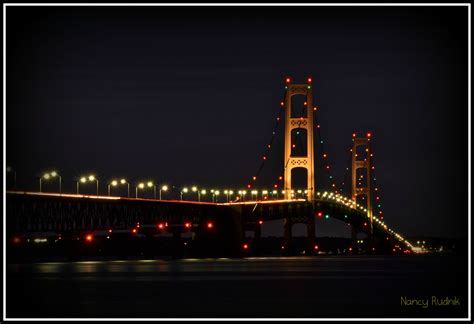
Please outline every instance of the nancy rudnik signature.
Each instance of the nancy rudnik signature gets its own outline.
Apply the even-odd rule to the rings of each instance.
[[[415,306],[425,308],[432,306],[460,306],[460,302],[459,297],[455,296],[451,297],[448,296],[444,297],[431,296],[431,298],[410,298],[406,296],[401,296],[400,301],[400,306]]]

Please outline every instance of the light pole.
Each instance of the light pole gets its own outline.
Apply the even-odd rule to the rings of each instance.
[[[278,191],[277,190],[273,190],[272,193],[273,199],[275,199],[275,195],[278,200]]]
[[[138,198],[138,188],[143,189],[145,188],[145,184],[143,183],[139,183],[136,187],[136,197],[134,198]]]
[[[108,185],[108,196],[112,195],[111,194],[110,191],[111,186],[115,186],[113,187],[117,186],[118,182],[119,181],[114,180],[109,184]]]
[[[96,194],[98,197],[99,191],[99,185],[98,180],[94,175],[90,175],[88,179],[92,182],[92,181],[96,181]]]
[[[166,191],[164,192],[168,191],[168,186],[166,185],[164,185],[160,188],[159,193],[159,200],[162,200],[162,191]]]
[[[253,199],[254,194],[255,196],[255,200],[257,200],[258,196],[258,191],[256,190],[252,190],[251,192],[252,198]]]
[[[229,190],[229,199],[232,200],[232,196],[234,192],[232,191],[234,190]]]
[[[59,181],[59,193],[63,192],[62,191],[61,185],[62,185],[61,177],[56,171],[52,171],[48,173],[44,173],[39,179],[39,192],[42,192],[42,183],[43,179],[46,180],[52,179],[53,178],[58,177]]]
[[[85,183],[88,181],[96,181],[96,195],[98,196],[99,191],[98,187],[99,189],[98,179],[93,175],[91,175],[87,177],[81,177],[76,183],[76,191],[78,195],[79,193],[79,183]]]
[[[218,197],[220,193],[219,190],[215,190],[214,192],[215,200],[216,204],[218,201]]]
[[[200,200],[200,195],[206,195],[207,191],[204,189],[203,188],[200,192],[199,197],[199,202]]]
[[[13,173],[14,180],[14,184],[13,188],[16,189],[16,183],[17,179],[16,172],[11,166],[7,166],[6,168],[6,172],[9,173]]]
[[[188,193],[188,187],[187,189],[186,187],[182,189],[180,193],[180,200],[183,200],[183,195],[184,193]]]
[[[262,193],[262,199],[267,199],[265,197],[269,198],[268,197],[268,191],[267,190],[263,190]]]
[[[148,181],[147,183],[147,187],[151,188],[152,186],[154,191],[154,199],[156,199],[156,185],[153,185],[155,184],[151,181]]]
[[[224,190],[224,194],[226,195],[226,199],[228,199],[225,201],[229,202],[229,191],[228,190]]]
[[[120,182],[122,184],[127,184],[127,197],[130,197],[130,185],[126,179],[121,179]]]
[[[200,200],[200,194],[199,189],[195,186],[194,186],[190,189],[194,192],[197,192],[198,200],[199,202]]]

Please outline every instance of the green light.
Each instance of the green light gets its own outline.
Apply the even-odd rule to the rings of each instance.
[[[329,219],[329,215],[327,213],[325,216],[325,219]]]

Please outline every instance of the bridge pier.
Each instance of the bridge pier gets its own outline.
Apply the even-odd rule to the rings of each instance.
[[[315,220],[312,214],[308,217],[307,226],[307,250],[309,254],[313,254],[317,252],[315,249],[315,239],[316,241],[315,232]]]
[[[291,219],[288,217],[284,219],[284,233],[283,254],[287,255],[291,254],[292,250],[292,224],[293,226]]]

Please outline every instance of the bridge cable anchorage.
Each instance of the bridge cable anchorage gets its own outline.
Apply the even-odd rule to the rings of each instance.
[[[259,179],[259,176],[263,169],[271,151],[273,147],[273,143],[279,128],[280,122],[282,118],[282,113],[284,110],[284,101],[280,101],[280,108],[272,131],[272,135],[266,147],[264,155],[263,154],[262,159],[258,169],[254,176],[252,177],[250,182],[246,185],[248,189],[252,188],[252,181],[255,185],[257,183],[257,179]]]

